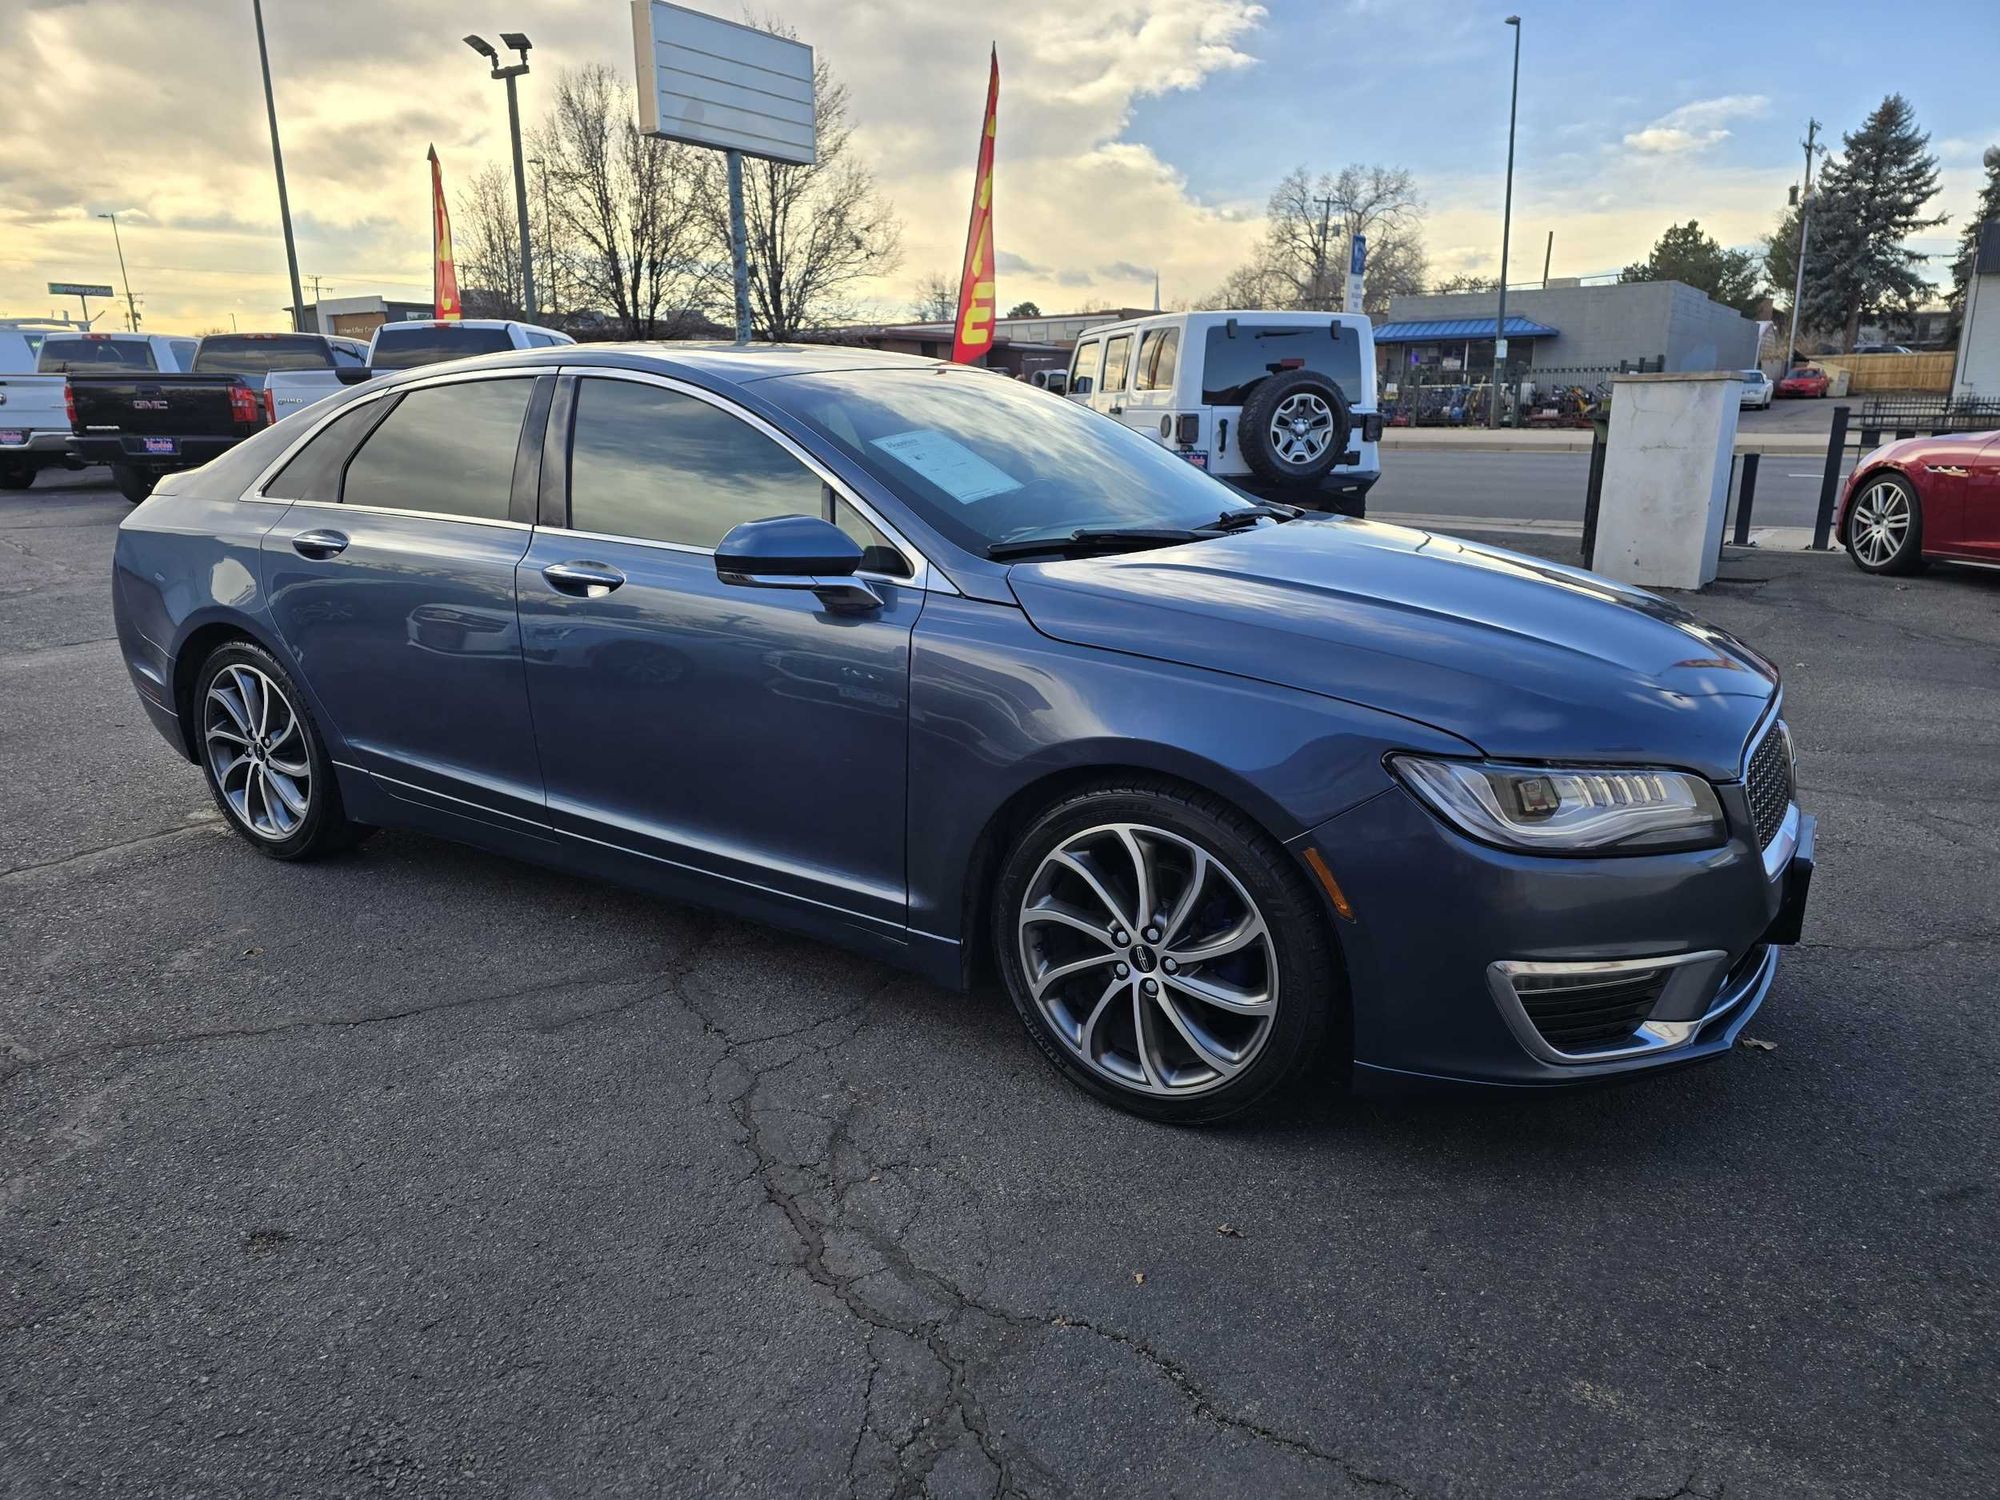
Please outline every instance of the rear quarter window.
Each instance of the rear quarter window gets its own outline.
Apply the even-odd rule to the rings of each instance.
[[[1285,368],[1305,368],[1330,378],[1349,402],[1359,399],[1363,391],[1360,339],[1353,329],[1337,329],[1331,324],[1265,327],[1239,323],[1233,339],[1225,326],[1208,330],[1204,352],[1202,402],[1211,406],[1239,406],[1258,381]]]

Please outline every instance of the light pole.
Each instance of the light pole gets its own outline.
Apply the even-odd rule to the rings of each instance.
[[[1796,255],[1795,286],[1790,313],[1789,350],[1785,368],[1788,372],[1797,361],[1800,351],[1801,312],[1807,253],[1813,155],[1819,122],[1809,118],[1808,136],[1805,142],[1805,178],[1799,200],[1800,222]]]
[[[1521,17],[1509,14],[1504,23],[1514,29],[1513,77],[1510,106],[1507,162],[1503,211],[1503,239],[1496,321],[1493,388],[1488,417],[1488,429],[1497,428],[1501,393],[1507,353],[1507,340],[1505,334],[1507,282],[1511,226],[1511,194],[1515,147],[1521,28]]]
[[[136,333],[139,321],[129,283],[129,279],[122,253],[122,240],[119,231],[115,212],[97,213],[98,218],[110,220],[114,231],[114,238],[121,274],[121,279],[128,305],[128,330]]]
[[[288,200],[261,4],[261,0],[253,0],[253,9],[268,116],[283,232],[290,279],[294,331],[302,331],[303,299]]]
[[[545,269],[549,288],[550,315],[555,321],[560,319],[560,296],[557,259],[553,248],[553,226],[550,210],[549,188],[550,168],[543,156],[529,158],[530,164],[537,166],[543,215]]]
[[[523,156],[515,79],[530,71],[526,55],[533,44],[522,32],[500,33],[502,44],[518,53],[519,62],[503,67],[495,49],[481,37],[471,34],[463,38],[466,44],[490,62],[492,78],[506,81],[506,85],[521,253],[523,299],[526,310],[532,314],[537,305],[533,273]]]

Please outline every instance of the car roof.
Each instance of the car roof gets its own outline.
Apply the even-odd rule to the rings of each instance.
[[[790,375],[862,370],[937,370],[944,361],[853,346],[654,341],[648,342],[573,344],[501,351],[396,370],[383,378],[400,383],[455,371],[597,366],[655,373],[706,385],[741,385]]]

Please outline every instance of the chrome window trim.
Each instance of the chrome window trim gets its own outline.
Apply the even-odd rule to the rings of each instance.
[[[602,367],[562,365],[557,373],[582,378],[611,378],[655,386],[692,397],[748,425],[777,444],[874,526],[913,565],[910,575],[900,577],[875,573],[857,574],[897,585],[929,592],[955,594],[959,592],[946,575],[896,527],[887,522],[880,512],[784,431],[762,417],[699,385],[653,372]],[[545,531],[628,544],[658,547],[713,556],[715,548],[560,528],[541,527]]]
[[[1488,985],[1504,1021],[1521,1047],[1540,1062],[1564,1066],[1589,1065],[1660,1053],[1689,1045],[1702,1029],[1734,1008],[1775,970],[1776,947],[1769,947],[1754,972],[1738,984],[1718,991],[1695,1019],[1643,1021],[1636,1029],[1638,1040],[1591,1052],[1565,1052],[1551,1046],[1535,1027],[1512,984],[1515,976],[1540,975],[1606,974],[1672,968],[1681,971],[1669,976],[1653,1009],[1687,1009],[1684,998],[1724,979],[1730,964],[1727,952],[1705,950],[1684,954],[1621,960],[1501,961],[1488,964]]]
[[[526,531],[533,529],[530,525],[506,518],[488,518],[401,508],[369,506],[313,500],[267,501],[266,502],[338,512],[455,522],[471,525]]]

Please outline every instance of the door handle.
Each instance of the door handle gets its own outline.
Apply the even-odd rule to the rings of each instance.
[[[1123,413],[1125,407],[1115,404],[1109,407],[1109,414],[1114,415],[1119,415]]]
[[[345,534],[329,529],[316,529],[300,533],[292,539],[292,548],[306,558],[316,559],[331,558],[344,550],[349,545],[349,539]]]
[[[600,598],[621,586],[626,575],[611,566],[587,560],[550,563],[542,569],[543,576],[557,591],[577,597]]]

